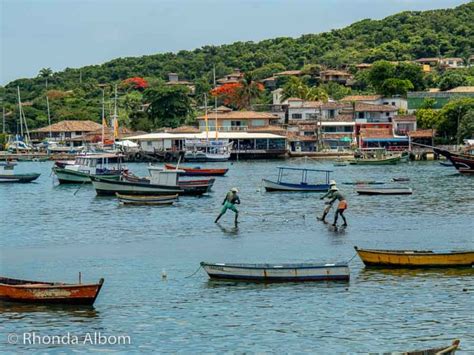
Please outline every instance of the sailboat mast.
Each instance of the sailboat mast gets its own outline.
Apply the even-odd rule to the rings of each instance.
[[[215,121],[215,138],[217,142],[218,136],[218,128],[217,109],[217,97],[216,95],[214,99]],[[214,64],[213,71],[213,78],[214,90],[216,87],[216,75],[215,66]]]
[[[3,106],[2,113],[2,132],[4,135],[6,131],[5,126],[5,106]]]
[[[208,106],[207,95],[205,92],[204,96],[205,106],[205,121],[206,137],[206,141],[208,144],[209,140],[209,136],[208,138],[209,133],[208,118]]]
[[[22,108],[20,95],[20,91],[19,86],[17,86],[18,100],[19,109],[20,123],[20,134],[22,138],[23,136],[23,127],[22,118],[23,120],[22,112]]]
[[[102,146],[104,146],[104,142],[105,126],[105,97],[104,88],[102,88]]]
[[[49,131],[49,135],[50,139],[52,138],[51,121],[50,110],[48,94],[46,93],[47,112],[48,118]]]
[[[118,123],[117,104],[117,84],[115,84],[114,89],[114,117],[113,122],[114,138],[114,142],[117,137],[118,133]]]

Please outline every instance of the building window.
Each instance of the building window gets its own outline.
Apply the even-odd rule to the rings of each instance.
[[[358,112],[358,118],[360,119],[364,119],[365,117],[365,113],[363,112]]]
[[[292,114],[292,119],[302,119],[302,114],[300,113],[296,113]]]
[[[386,116],[389,117],[390,115],[390,113],[388,112],[386,112]]]
[[[252,120],[252,126],[265,126],[266,124],[265,125],[265,120],[261,119],[256,119]]]
[[[146,142],[148,147],[151,147],[152,145],[152,141],[148,141]]]
[[[335,110],[329,110],[328,113],[328,117],[331,118],[335,118]]]
[[[392,106],[396,106],[396,102],[392,102]]]

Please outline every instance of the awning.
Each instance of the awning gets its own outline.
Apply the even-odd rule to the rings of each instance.
[[[408,142],[408,138],[363,138],[362,140],[367,143],[372,142],[394,142],[392,143],[399,142]]]

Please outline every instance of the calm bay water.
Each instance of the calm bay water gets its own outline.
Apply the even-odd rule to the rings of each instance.
[[[59,186],[50,175],[51,163],[21,163],[16,171],[34,171],[43,173],[36,184],[0,184],[0,274],[18,278],[75,282],[81,270],[84,282],[94,282],[104,276],[105,283],[94,307],[49,307],[0,303],[0,349],[8,351],[108,351],[127,352],[156,350],[162,352],[314,352],[323,353],[409,350],[447,344],[454,338],[460,338],[463,351],[474,352],[474,270],[366,270],[357,257],[351,260],[351,283],[318,283],[263,285],[209,282],[203,270],[191,277],[201,261],[238,262],[346,261],[354,257],[353,245],[370,248],[455,249],[474,249],[474,178],[460,176],[451,168],[443,168],[436,162],[414,163],[383,167],[333,167],[331,162],[315,162],[291,159],[284,164],[334,170],[333,176],[349,200],[348,229],[337,235],[314,218],[324,207],[319,194],[283,193],[264,193],[261,188],[261,178],[276,177],[278,162],[272,161],[227,163],[230,169],[227,177],[217,178],[213,192],[204,198],[184,197],[173,207],[121,207],[115,198],[97,197],[91,185]],[[41,335],[78,335],[96,332],[106,335],[130,335],[132,345],[7,345],[7,333],[34,332]],[[393,177],[408,177],[412,180],[406,184],[414,189],[413,196],[357,196],[353,186],[340,184],[358,179],[388,181]],[[213,223],[226,191],[233,186],[239,187],[242,202],[239,229],[234,228],[232,212],[225,215],[218,226]],[[130,164],[129,168],[137,174],[146,174],[146,164]],[[163,270],[169,277],[162,281]]]

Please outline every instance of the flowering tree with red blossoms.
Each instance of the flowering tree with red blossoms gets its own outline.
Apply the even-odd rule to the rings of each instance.
[[[123,80],[121,83],[121,86],[129,88],[130,87],[134,89],[141,90],[146,89],[149,85],[147,81],[144,78],[140,77],[134,77]]]
[[[264,88],[262,84],[251,80],[253,79],[247,75],[238,83],[231,83],[225,84],[212,90],[211,91],[211,95],[222,99],[225,105],[230,105],[238,109],[250,109],[252,101],[253,100],[259,97]]]

